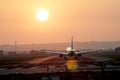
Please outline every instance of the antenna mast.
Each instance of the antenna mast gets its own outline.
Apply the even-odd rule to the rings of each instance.
[[[15,50],[16,52],[17,43],[16,39],[15,42]]]
[[[73,51],[73,35],[71,38],[71,48]]]

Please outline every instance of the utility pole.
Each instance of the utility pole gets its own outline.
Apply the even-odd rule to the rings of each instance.
[[[17,41],[15,39],[15,53],[17,49]]]

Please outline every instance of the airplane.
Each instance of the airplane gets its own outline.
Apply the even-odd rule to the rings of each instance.
[[[59,54],[60,57],[64,57],[64,59],[68,59],[66,58],[69,57],[74,56],[76,58],[81,57],[83,53],[84,54],[94,52],[100,51],[104,49],[99,49],[91,50],[79,51],[75,51],[73,44],[73,36],[71,39],[71,47],[69,47],[69,50],[65,52],[57,52],[47,51],[48,53],[52,53]]]

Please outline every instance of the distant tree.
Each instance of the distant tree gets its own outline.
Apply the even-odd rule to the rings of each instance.
[[[36,54],[34,55],[39,54],[39,51],[37,50],[32,50],[31,49],[30,54]]]
[[[0,50],[0,55],[1,57],[4,53],[4,51],[2,50]]]
[[[120,53],[120,47],[116,47],[118,48],[115,48],[115,52]]]
[[[13,56],[17,55],[16,51],[9,51],[8,54],[9,55]]]

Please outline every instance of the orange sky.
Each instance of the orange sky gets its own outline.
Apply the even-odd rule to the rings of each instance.
[[[13,44],[16,39],[20,44],[43,43],[65,42],[71,41],[70,40],[71,35],[73,35],[76,42],[77,41],[83,42],[88,41],[116,41],[120,40],[120,0],[0,0],[0,44]],[[36,16],[36,12],[40,9],[41,9],[44,8],[49,11],[49,19],[45,22],[41,22],[37,20]]]

